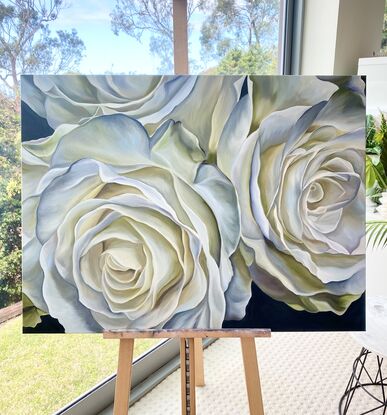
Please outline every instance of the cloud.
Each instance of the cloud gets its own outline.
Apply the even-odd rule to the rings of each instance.
[[[70,27],[75,27],[80,24],[90,22],[110,22],[110,14],[114,7],[114,2],[104,0],[100,1],[92,0],[85,0],[81,2],[68,2],[66,8],[60,12],[57,20],[57,24],[66,25]]]

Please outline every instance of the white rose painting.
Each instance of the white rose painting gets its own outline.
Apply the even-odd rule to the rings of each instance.
[[[364,185],[365,121],[365,84],[360,77],[245,76],[173,76],[79,75],[45,76],[22,77],[23,229],[23,291],[25,332],[100,332],[111,329],[126,330],[250,328],[266,327],[276,330],[364,330],[365,251],[365,189]]]

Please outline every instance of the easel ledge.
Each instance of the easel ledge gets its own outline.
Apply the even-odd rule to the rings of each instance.
[[[191,329],[193,330],[172,330],[140,331],[126,331],[124,332],[116,330],[106,331],[102,334],[105,339],[128,339],[151,338],[202,338],[248,338],[267,337],[271,337],[271,330],[267,329],[233,329],[211,330]]]
[[[249,406],[251,415],[264,415],[264,411],[255,342],[255,338],[271,338],[271,329],[235,329],[207,330],[191,329],[189,330],[125,331],[105,331],[102,336],[106,339],[113,339],[120,340],[119,355],[114,404],[114,415],[128,415],[129,398],[131,386],[131,377],[134,343],[134,339],[153,338],[180,338],[181,387],[182,415],[196,415],[195,386],[204,386],[204,374],[202,338],[240,338]]]

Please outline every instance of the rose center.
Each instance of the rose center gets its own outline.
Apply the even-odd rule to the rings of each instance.
[[[307,202],[308,210],[316,214],[322,214],[335,211],[340,210],[349,204],[357,194],[357,190],[359,185],[357,177],[350,174],[334,174],[329,173],[319,178],[308,186]]]
[[[130,285],[136,281],[139,275],[144,268],[146,262],[146,258],[141,244],[127,241],[113,240],[105,242],[105,249],[101,257],[104,264],[101,266],[105,268],[107,277],[121,283],[126,283]]]
[[[308,197],[307,199],[308,203],[316,203],[322,200],[324,196],[324,190],[321,184],[317,182],[313,183],[312,183],[309,190]]]

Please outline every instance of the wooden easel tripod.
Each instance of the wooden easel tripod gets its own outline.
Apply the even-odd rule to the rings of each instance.
[[[137,332],[104,332],[104,339],[120,339],[120,344],[114,406],[114,415],[127,415],[128,411],[131,382],[131,376],[134,342],[135,338],[180,338],[180,344],[182,415],[196,415],[195,386],[204,386],[204,376],[202,339],[207,337],[214,338],[237,337],[241,339],[241,344],[249,406],[251,415],[264,415],[255,341],[255,337],[271,337],[271,331],[266,329],[257,329],[255,330],[186,330],[170,331],[166,330]],[[187,0],[173,0],[174,63],[175,74],[188,74]]]
[[[134,342],[135,338],[180,338],[181,386],[182,415],[196,415],[196,407],[195,386],[204,386],[204,378],[202,348],[202,338],[216,338],[237,337],[241,339],[241,343],[247,391],[250,411],[250,415],[264,415],[261,389],[255,342],[255,337],[271,337],[271,331],[267,329],[255,329],[251,330],[168,330],[135,332],[104,332],[104,339],[119,339],[120,343],[114,406],[114,415],[127,415],[129,403],[131,383],[131,376]]]

